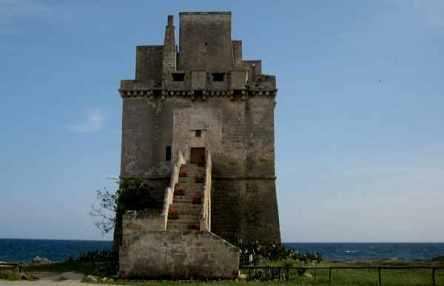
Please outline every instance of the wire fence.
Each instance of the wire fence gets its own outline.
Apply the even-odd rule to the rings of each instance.
[[[376,285],[381,286],[400,285],[404,286],[417,285],[431,285],[433,286],[444,285],[444,267],[424,266],[340,266],[318,267],[310,266],[290,267],[246,266],[241,268],[241,272],[246,276],[247,280],[257,280],[261,281],[280,280],[286,281],[291,280],[310,283],[312,285]]]

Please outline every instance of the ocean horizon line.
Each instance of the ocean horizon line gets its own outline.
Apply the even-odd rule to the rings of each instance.
[[[443,244],[444,241],[283,241],[282,244],[340,244]],[[106,239],[80,239],[58,238],[27,238],[5,237],[0,237],[0,240],[25,240],[58,241],[80,241],[103,242],[111,242],[114,240]]]

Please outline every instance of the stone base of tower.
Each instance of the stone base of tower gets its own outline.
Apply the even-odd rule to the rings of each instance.
[[[192,231],[187,232],[165,231],[151,231],[143,233],[139,231],[132,232],[127,228],[123,238],[123,244],[120,250],[119,268],[121,277],[130,278],[142,278],[157,279],[161,278],[170,279],[233,279],[238,276],[239,268],[239,249],[218,236],[210,232]]]

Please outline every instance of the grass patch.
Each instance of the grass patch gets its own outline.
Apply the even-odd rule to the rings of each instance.
[[[302,286],[325,286],[329,285],[333,286],[337,285],[346,286],[373,286],[378,285],[378,269],[333,269],[331,273],[331,285],[329,282],[329,269],[310,269],[301,274],[295,269],[290,270],[290,281],[261,281],[261,276],[256,280],[247,281],[243,280],[229,281],[179,281],[157,280],[144,281],[128,280],[113,280],[110,278],[103,278],[100,269],[106,265],[102,262],[84,261],[67,261],[65,262],[41,265],[28,265],[23,266],[23,272],[77,272],[86,275],[94,275],[94,281],[83,281],[101,284],[101,283],[121,285],[150,286],[165,286],[169,285],[176,286],[267,286],[283,286],[287,285]],[[382,269],[382,286],[419,286],[432,285],[432,269],[409,270]],[[312,266],[325,267],[331,266],[335,267],[342,266],[419,266],[427,267],[431,266],[440,267],[444,266],[444,262],[432,262],[420,261],[414,262],[392,261],[341,262],[333,262],[324,261]],[[0,279],[13,280],[20,280],[20,273],[11,271],[7,272],[5,270],[0,272]],[[291,266],[295,267],[300,266],[298,261],[285,260],[271,263],[269,266]],[[436,286],[444,285],[444,270],[436,270]],[[244,275],[249,270],[243,270]]]
[[[30,265],[26,265],[22,267],[23,271],[28,272],[54,272],[58,273],[69,272],[74,272],[81,273],[87,275],[92,274],[96,274],[100,265],[93,262],[67,261],[63,262],[47,264],[37,265],[38,264]]]
[[[15,270],[0,270],[0,280],[7,280],[12,281],[21,280],[21,276],[19,272]]]
[[[232,280],[218,281],[179,281],[157,280],[144,281],[136,280],[119,280],[111,281],[109,280],[103,281],[98,277],[96,283],[100,284],[102,283],[120,285],[149,286],[165,286],[169,285],[174,286],[286,286],[284,285],[298,286],[374,286],[378,285],[378,273],[377,269],[354,269],[350,270],[344,269],[337,269],[332,271],[332,280],[330,285],[329,280],[329,271],[324,269],[319,269],[315,270],[309,270],[301,275],[296,270],[292,270],[289,281],[280,281],[276,280],[270,281],[258,281],[254,280],[248,281],[242,280],[230,281]],[[431,270],[382,270],[382,286],[432,286],[432,280]],[[436,285],[444,285],[444,270],[436,271]]]
[[[369,269],[332,269],[331,274],[331,284],[329,280],[329,269],[310,269],[302,273],[296,269],[291,269],[289,273],[290,278],[288,282],[283,280],[284,284],[295,285],[302,285],[325,286],[329,285],[362,286],[373,286],[378,285],[379,275],[377,268]],[[381,281],[383,286],[419,286],[432,285],[432,269],[381,269]],[[435,276],[436,285],[444,285],[444,270],[437,270]],[[373,265],[368,265],[345,263],[331,263],[327,266],[375,266]],[[262,285],[281,284],[283,282],[268,281],[264,281]],[[438,265],[414,265],[404,262],[402,266],[440,266]],[[261,275],[256,276],[258,280],[268,276],[266,272]],[[325,262],[318,266],[326,267]],[[393,265],[384,265],[387,266],[395,266]]]

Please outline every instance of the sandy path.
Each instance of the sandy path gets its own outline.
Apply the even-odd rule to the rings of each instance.
[[[8,281],[0,280],[0,286],[12,286],[16,285],[31,286],[54,286],[58,285],[63,286],[80,286],[93,285],[97,286],[97,284],[81,283],[80,280],[75,280],[55,281],[47,280],[27,281]]]
[[[59,285],[64,286],[83,286],[92,285],[97,286],[97,284],[81,283],[82,277],[83,279],[83,274],[76,273],[72,272],[58,273],[41,272],[39,273],[32,273],[39,278],[39,280],[33,281],[12,281],[0,280],[0,286],[11,286],[15,285],[34,286],[55,286]],[[100,285],[106,285],[105,283]]]

